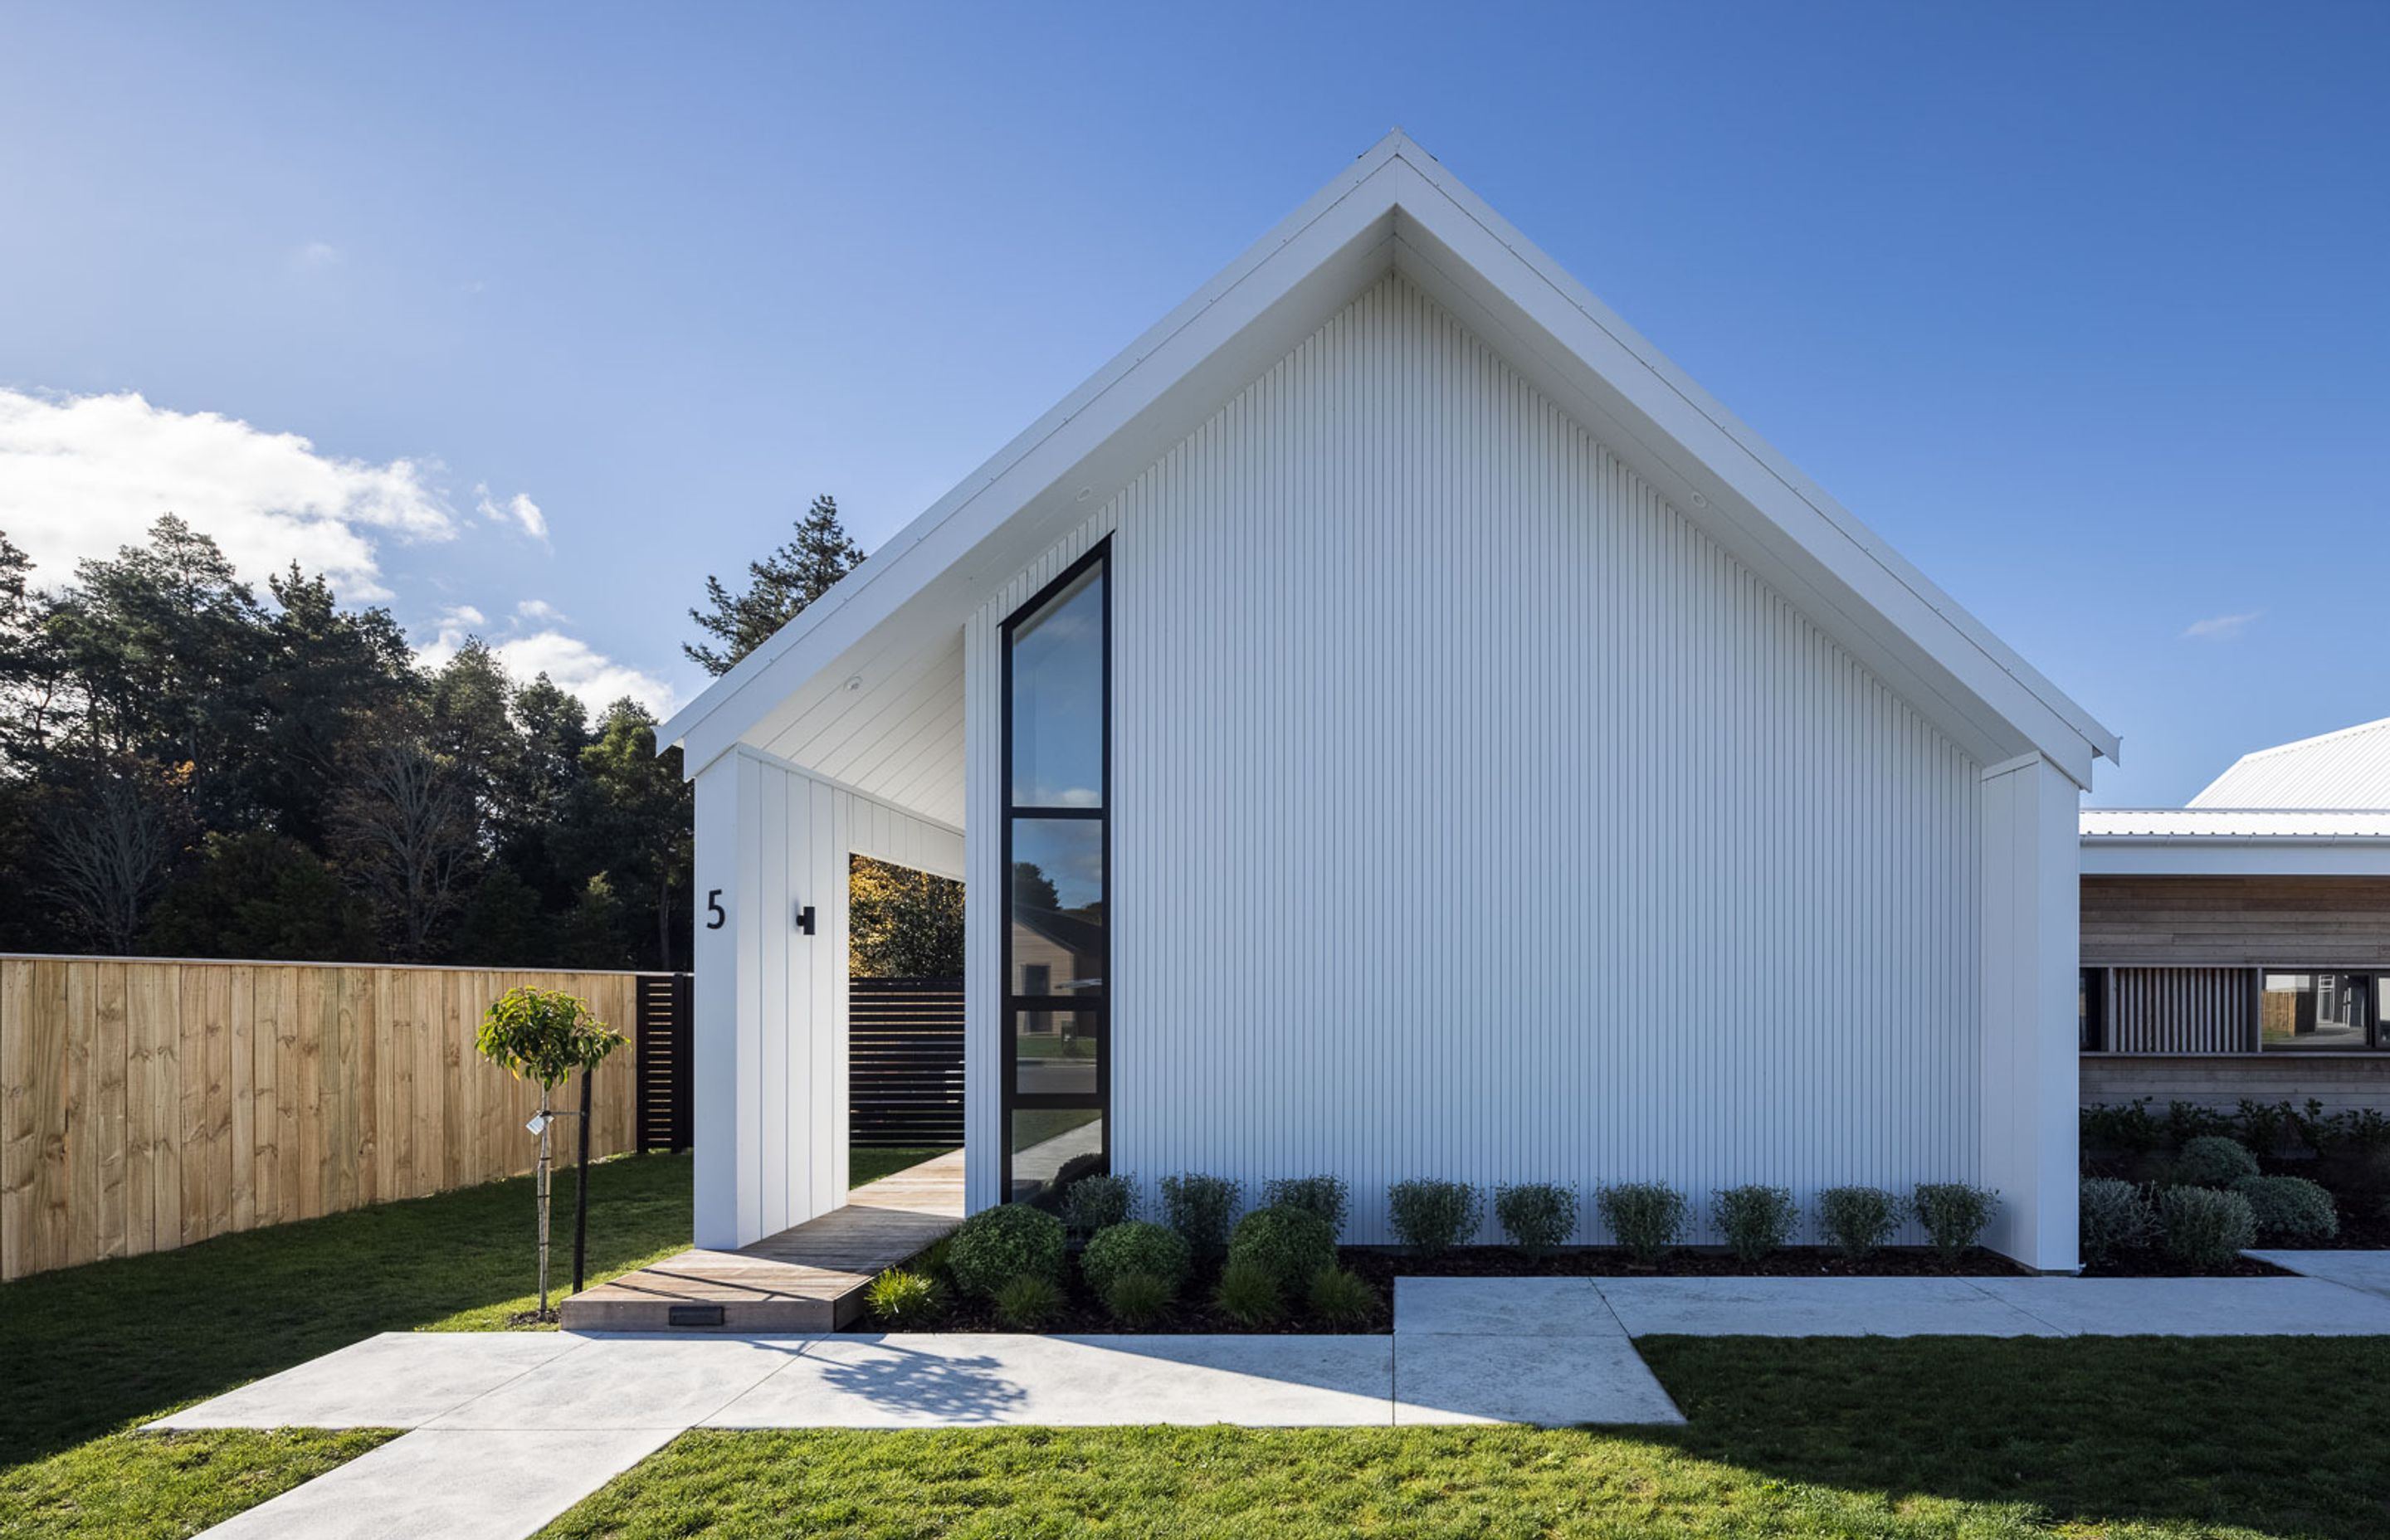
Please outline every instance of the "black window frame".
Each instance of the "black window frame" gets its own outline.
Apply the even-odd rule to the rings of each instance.
[[[1109,1168],[1112,1138],[1111,1077],[1113,969],[1111,940],[1116,913],[1112,866],[1112,579],[1109,565],[1111,539],[1106,535],[1006,617],[1000,627],[1001,915],[998,977],[1001,1022],[998,1161],[1001,1200],[1013,1201],[1013,1119],[1017,1110],[1097,1110],[1100,1131],[1100,1154]],[[1014,802],[1014,632],[1092,569],[1102,571],[1100,636],[1101,665],[1099,806],[1091,809],[1021,804]],[[1013,995],[1014,823],[1020,818],[1087,820],[1099,825],[1103,915],[1101,986],[1093,995]],[[1043,1010],[1092,1014],[1096,1021],[1097,1090],[1094,1097],[1022,1093],[1018,1090],[1018,1020],[1022,1013]]]

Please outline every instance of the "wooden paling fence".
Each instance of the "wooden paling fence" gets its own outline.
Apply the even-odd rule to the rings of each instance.
[[[568,990],[589,1001],[599,1017],[629,1037],[636,1019],[636,974],[0,956],[0,1281],[91,1261],[174,1248],[225,1234],[526,1173],[536,1149],[522,1124],[537,1108],[537,1088],[479,1059],[472,1039],[486,1006],[516,985]],[[592,1153],[612,1155],[634,1148],[634,1052],[619,1049],[597,1074]],[[563,1106],[577,1105],[577,1089],[559,1092]]]

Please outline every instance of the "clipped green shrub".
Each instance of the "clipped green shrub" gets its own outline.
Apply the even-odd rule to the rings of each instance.
[[[1602,1222],[1617,1243],[1639,1263],[1652,1264],[1678,1240],[1688,1225],[1690,1204],[1685,1194],[1664,1183],[1625,1183],[1601,1187],[1596,1193],[1596,1206]]]
[[[1329,1225],[1332,1238],[1341,1238],[1350,1213],[1350,1188],[1342,1177],[1321,1174],[1303,1177],[1277,1179],[1266,1182],[1262,1192],[1265,1206],[1295,1208],[1312,1213]]]
[[[1574,1186],[1544,1183],[1505,1185],[1496,1189],[1493,1207],[1497,1224],[1509,1239],[1529,1259],[1539,1259],[1568,1241],[1576,1229],[1580,1208],[1578,1191]]]
[[[1065,1191],[1060,1212],[1068,1229],[1085,1237],[1124,1223],[1134,1217],[1139,1197],[1133,1178],[1127,1175],[1092,1174],[1080,1178]]]
[[[1195,1266],[1208,1269],[1225,1255],[1228,1235],[1239,1203],[1241,1189],[1235,1180],[1199,1174],[1185,1174],[1163,1178],[1160,1186],[1164,1222],[1186,1241]]]
[[[2082,1262],[2095,1266],[2112,1260],[2119,1251],[2145,1244],[2157,1230],[2156,1215],[2142,1189],[2134,1184],[2112,1178],[2091,1178],[2079,1184],[2079,1237]]]
[[[1713,1208],[1715,1223],[1730,1251],[1745,1264],[1756,1263],[1787,1243],[1798,1221],[1798,1208],[1791,1189],[1754,1184],[1714,1192]]]
[[[1380,1303],[1377,1293],[1366,1280],[1343,1267],[1329,1267],[1317,1272],[1309,1281],[1304,1294],[1308,1315],[1320,1324],[1340,1330],[1356,1330],[1368,1326],[1376,1316]]]
[[[1125,1275],[1137,1272],[1159,1279],[1175,1290],[1184,1283],[1191,1265],[1188,1244],[1176,1231],[1150,1222],[1132,1221],[1108,1227],[1097,1233],[1081,1253],[1080,1267],[1091,1290],[1100,1298],[1108,1298],[1112,1284]]]
[[[1286,1315],[1286,1302],[1278,1278],[1271,1270],[1256,1262],[1230,1262],[1224,1269],[1213,1298],[1217,1308],[1231,1319],[1249,1328],[1260,1328],[1280,1324]]]
[[[995,1310],[1000,1323],[1018,1331],[1041,1331],[1060,1314],[1066,1302],[1060,1289],[1050,1278],[1035,1274],[1022,1274],[1003,1283],[994,1293]]]
[[[1873,1187],[1850,1186],[1827,1188],[1818,1195],[1815,1211],[1822,1233],[1852,1261],[1862,1259],[1885,1243],[1896,1230],[1903,1217],[1900,1202],[1892,1193]]]
[[[1328,1223],[1309,1210],[1282,1206],[1260,1208],[1244,1216],[1236,1226],[1227,1251],[1229,1265],[1248,1264],[1266,1269],[1290,1297],[1306,1287],[1314,1274],[1336,1264],[1334,1235]]]
[[[2243,1178],[2230,1189],[2248,1201],[2260,1238],[2299,1242],[2332,1240],[2339,1232],[2339,1218],[2332,1198],[2320,1185],[2301,1176],[2257,1176]]]
[[[967,1294],[990,1299],[1015,1278],[1029,1275],[1053,1283],[1061,1277],[1067,1242],[1062,1222],[1052,1214],[1020,1203],[1007,1203],[974,1213],[953,1233],[946,1253],[946,1266],[957,1288]]]
[[[1390,1187],[1388,1197],[1391,1226],[1396,1237],[1416,1253],[1426,1257],[1439,1254],[1474,1235],[1483,1220],[1483,1200],[1478,1190],[1465,1183],[1429,1178],[1398,1181]]]
[[[880,1273],[867,1288],[864,1298],[867,1310],[878,1323],[893,1330],[920,1330],[933,1328],[946,1312],[944,1291],[933,1277],[920,1272],[892,1268]]]
[[[1926,1231],[1930,1242],[1947,1261],[1956,1261],[1976,1244],[1997,1213],[1999,1200],[1996,1191],[1964,1183],[1933,1183],[1918,1185],[1911,1193],[1910,1210]]]
[[[2208,1188],[2229,1188],[2242,1180],[2260,1174],[2257,1161],[2247,1149],[2234,1139],[2216,1136],[2202,1136],[2186,1141],[2172,1164],[2171,1174],[2177,1183]]]
[[[2198,1267],[2213,1269],[2229,1266],[2243,1250],[2256,1243],[2256,1222],[2250,1201],[2239,1193],[2198,1187],[2175,1187],[2163,1191],[2159,1200],[2159,1219],[2165,1251],[2178,1261]]]
[[[1132,1328],[1143,1328],[1160,1318],[1176,1298],[1176,1285],[1150,1273],[1134,1271],[1118,1274],[1100,1296],[1111,1316]]]

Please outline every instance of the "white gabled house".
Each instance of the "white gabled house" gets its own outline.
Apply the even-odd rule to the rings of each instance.
[[[1026,1191],[1082,1151],[1140,1175],[1342,1174],[1356,1190],[1355,1241],[1384,1240],[1383,1189],[1398,1178],[1667,1180],[1703,1199],[1716,1187],[1975,1180],[2004,1194],[1995,1245],[2033,1267],[2075,1265],[2077,795],[2117,740],[1712,399],[1399,132],[1383,140],[667,725],[697,782],[697,1226],[700,1245],[744,1245],[845,1200],[845,869],[855,851],[968,880],[967,1191],[972,1209]]]

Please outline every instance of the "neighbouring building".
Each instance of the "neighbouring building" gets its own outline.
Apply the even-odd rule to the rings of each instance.
[[[1703,1198],[1720,1186],[1977,1181],[2004,1195],[1992,1243],[2033,1267],[2076,1263],[2077,806],[2113,736],[1694,383],[1410,140],[1385,138],[667,725],[697,785],[697,1229],[701,1245],[748,1244],[845,1201],[845,869],[855,852],[967,879],[967,1203],[1029,1196],[1076,1153],[1141,1176],[1343,1174],[1355,1190],[1354,1240],[1385,1240],[1384,1192],[1397,1179],[1668,1181]]]
[[[2181,809],[2086,811],[2082,815],[2081,1096],[2087,1105],[2178,1100],[2228,1109],[2243,1099],[2390,1111],[2390,718],[2246,754]]]

